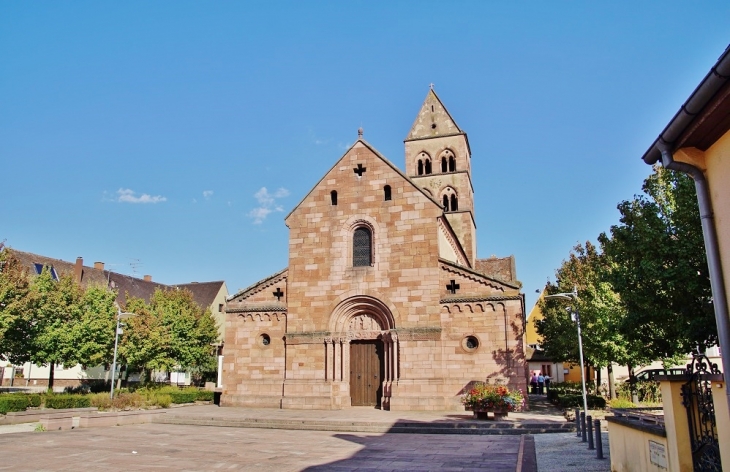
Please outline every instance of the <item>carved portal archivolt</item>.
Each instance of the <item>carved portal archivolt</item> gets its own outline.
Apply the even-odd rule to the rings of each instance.
[[[384,383],[389,383],[398,380],[398,338],[396,334],[393,316],[386,304],[372,297],[364,296],[356,296],[343,301],[333,310],[330,320],[330,332],[332,336],[324,339],[325,347],[325,380],[348,381],[350,361],[349,357],[350,353],[349,345],[351,340],[378,340],[383,342]],[[390,391],[386,388],[384,392]]]

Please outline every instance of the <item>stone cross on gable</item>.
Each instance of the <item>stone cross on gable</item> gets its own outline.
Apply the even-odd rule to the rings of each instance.
[[[455,280],[451,280],[450,283],[451,284],[446,285],[447,290],[452,294],[455,294],[456,292],[460,287],[460,285],[455,283]]]
[[[356,174],[359,176],[357,177],[361,177],[362,175],[366,170],[366,168],[361,165],[363,164],[359,163],[358,162],[357,168],[355,168],[353,169]]]
[[[275,292],[273,292],[273,294],[277,299],[277,301],[281,301],[281,297],[285,294],[279,289],[281,288],[277,287]]]

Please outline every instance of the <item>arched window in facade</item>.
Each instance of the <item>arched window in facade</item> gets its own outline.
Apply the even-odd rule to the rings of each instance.
[[[432,160],[430,155],[424,151],[423,151],[418,154],[417,159],[418,159],[417,166],[417,175],[422,175],[426,174],[427,175],[432,173]]]
[[[385,185],[384,188],[384,201],[390,201],[392,197],[391,194],[391,188],[389,185]]]
[[[441,196],[443,204],[444,211],[449,212],[458,211],[458,197],[454,189],[449,186],[442,191]]]
[[[336,204],[337,206],[337,191],[333,190],[330,194],[331,200],[331,205],[335,206]]]
[[[450,149],[446,149],[440,154],[441,168],[442,172],[446,173],[447,172],[456,172],[456,161],[454,153]]]
[[[353,234],[353,266],[355,267],[372,265],[372,234],[369,228],[361,226],[356,228]]]

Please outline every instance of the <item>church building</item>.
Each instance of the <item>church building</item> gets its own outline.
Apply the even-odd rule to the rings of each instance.
[[[391,410],[464,410],[459,397],[475,380],[506,384],[526,391],[525,338],[525,308],[513,257],[478,259],[470,146],[465,132],[459,128],[434,91],[430,90],[405,141],[405,173],[363,139],[361,129],[357,140],[284,220],[289,230],[289,266],[232,296],[227,300],[221,405],[305,409],[337,409],[369,405]]]

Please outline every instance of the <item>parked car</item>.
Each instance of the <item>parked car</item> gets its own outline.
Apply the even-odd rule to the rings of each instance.
[[[682,368],[671,368],[669,369],[648,369],[638,372],[635,376],[635,381],[654,381],[656,378],[656,376],[663,375],[684,375],[686,372],[686,370]]]

